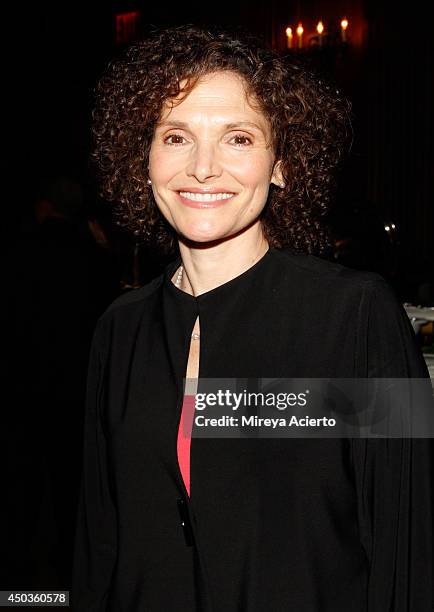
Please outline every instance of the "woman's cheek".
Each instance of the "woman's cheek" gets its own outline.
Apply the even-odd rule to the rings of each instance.
[[[266,154],[262,154],[260,155],[257,154],[246,156],[242,159],[237,160],[237,164],[234,159],[233,169],[233,173],[237,172],[239,176],[244,178],[247,183],[253,185],[260,183],[269,181],[269,175],[271,171],[272,163],[272,159],[270,155]]]

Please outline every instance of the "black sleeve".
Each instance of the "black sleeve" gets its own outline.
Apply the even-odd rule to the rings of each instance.
[[[76,528],[73,564],[71,600],[73,612],[101,612],[106,611],[112,573],[116,557],[117,543],[117,523],[115,506],[111,496],[109,482],[107,448],[101,420],[104,392],[104,381],[102,361],[99,351],[98,326],[91,347],[88,369],[83,448],[83,468]]]
[[[404,437],[380,439],[351,439],[353,464],[357,491],[360,538],[369,562],[368,612],[426,612],[433,609],[433,586],[434,464],[433,439]],[[367,286],[359,329],[362,355],[366,368],[366,377],[387,378],[425,378],[429,392],[430,410],[432,406],[432,391],[427,369],[409,320],[403,308],[397,301],[390,287],[382,280]]]

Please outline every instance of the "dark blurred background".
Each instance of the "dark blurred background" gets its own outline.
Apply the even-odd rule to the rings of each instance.
[[[432,38],[429,20],[420,7],[416,15],[408,3],[383,3],[370,0],[303,1],[223,2],[195,6],[185,2],[170,6],[146,2],[106,2],[100,6],[68,1],[54,6],[42,1],[30,8],[20,5],[5,14],[3,31],[6,42],[3,94],[6,105],[3,118],[5,172],[2,238],[6,358],[1,447],[6,451],[5,501],[3,505],[0,589],[68,589],[81,459],[81,435],[88,349],[96,319],[116,296],[144,284],[161,272],[166,262],[111,223],[109,205],[100,200],[89,164],[90,122],[94,85],[108,61],[154,26],[188,23],[240,26],[262,38],[264,44],[285,53],[299,54],[336,84],[353,102],[354,143],[340,174],[339,187],[328,221],[334,236],[332,259],[351,267],[379,272],[391,283],[400,301],[422,306],[433,306],[433,212],[431,183],[432,169]],[[304,29],[301,49],[296,29],[300,21]],[[324,26],[321,40],[315,28],[321,19]],[[293,33],[291,50],[285,29],[290,26]],[[345,31],[340,23],[345,17],[349,23]]]

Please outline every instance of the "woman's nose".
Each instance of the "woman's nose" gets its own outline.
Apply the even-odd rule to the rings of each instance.
[[[221,176],[221,167],[215,147],[211,142],[198,143],[192,152],[186,171],[187,176],[196,178],[201,183],[209,178]]]

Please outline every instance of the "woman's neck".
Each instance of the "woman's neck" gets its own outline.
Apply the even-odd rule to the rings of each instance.
[[[192,246],[180,241],[179,245],[183,266],[182,278],[180,288],[190,294],[196,296],[211,290],[238,276],[251,267],[268,251],[269,245],[263,234],[260,226],[248,229],[257,231],[246,231],[234,237],[210,246]],[[179,273],[177,269],[174,278]]]

